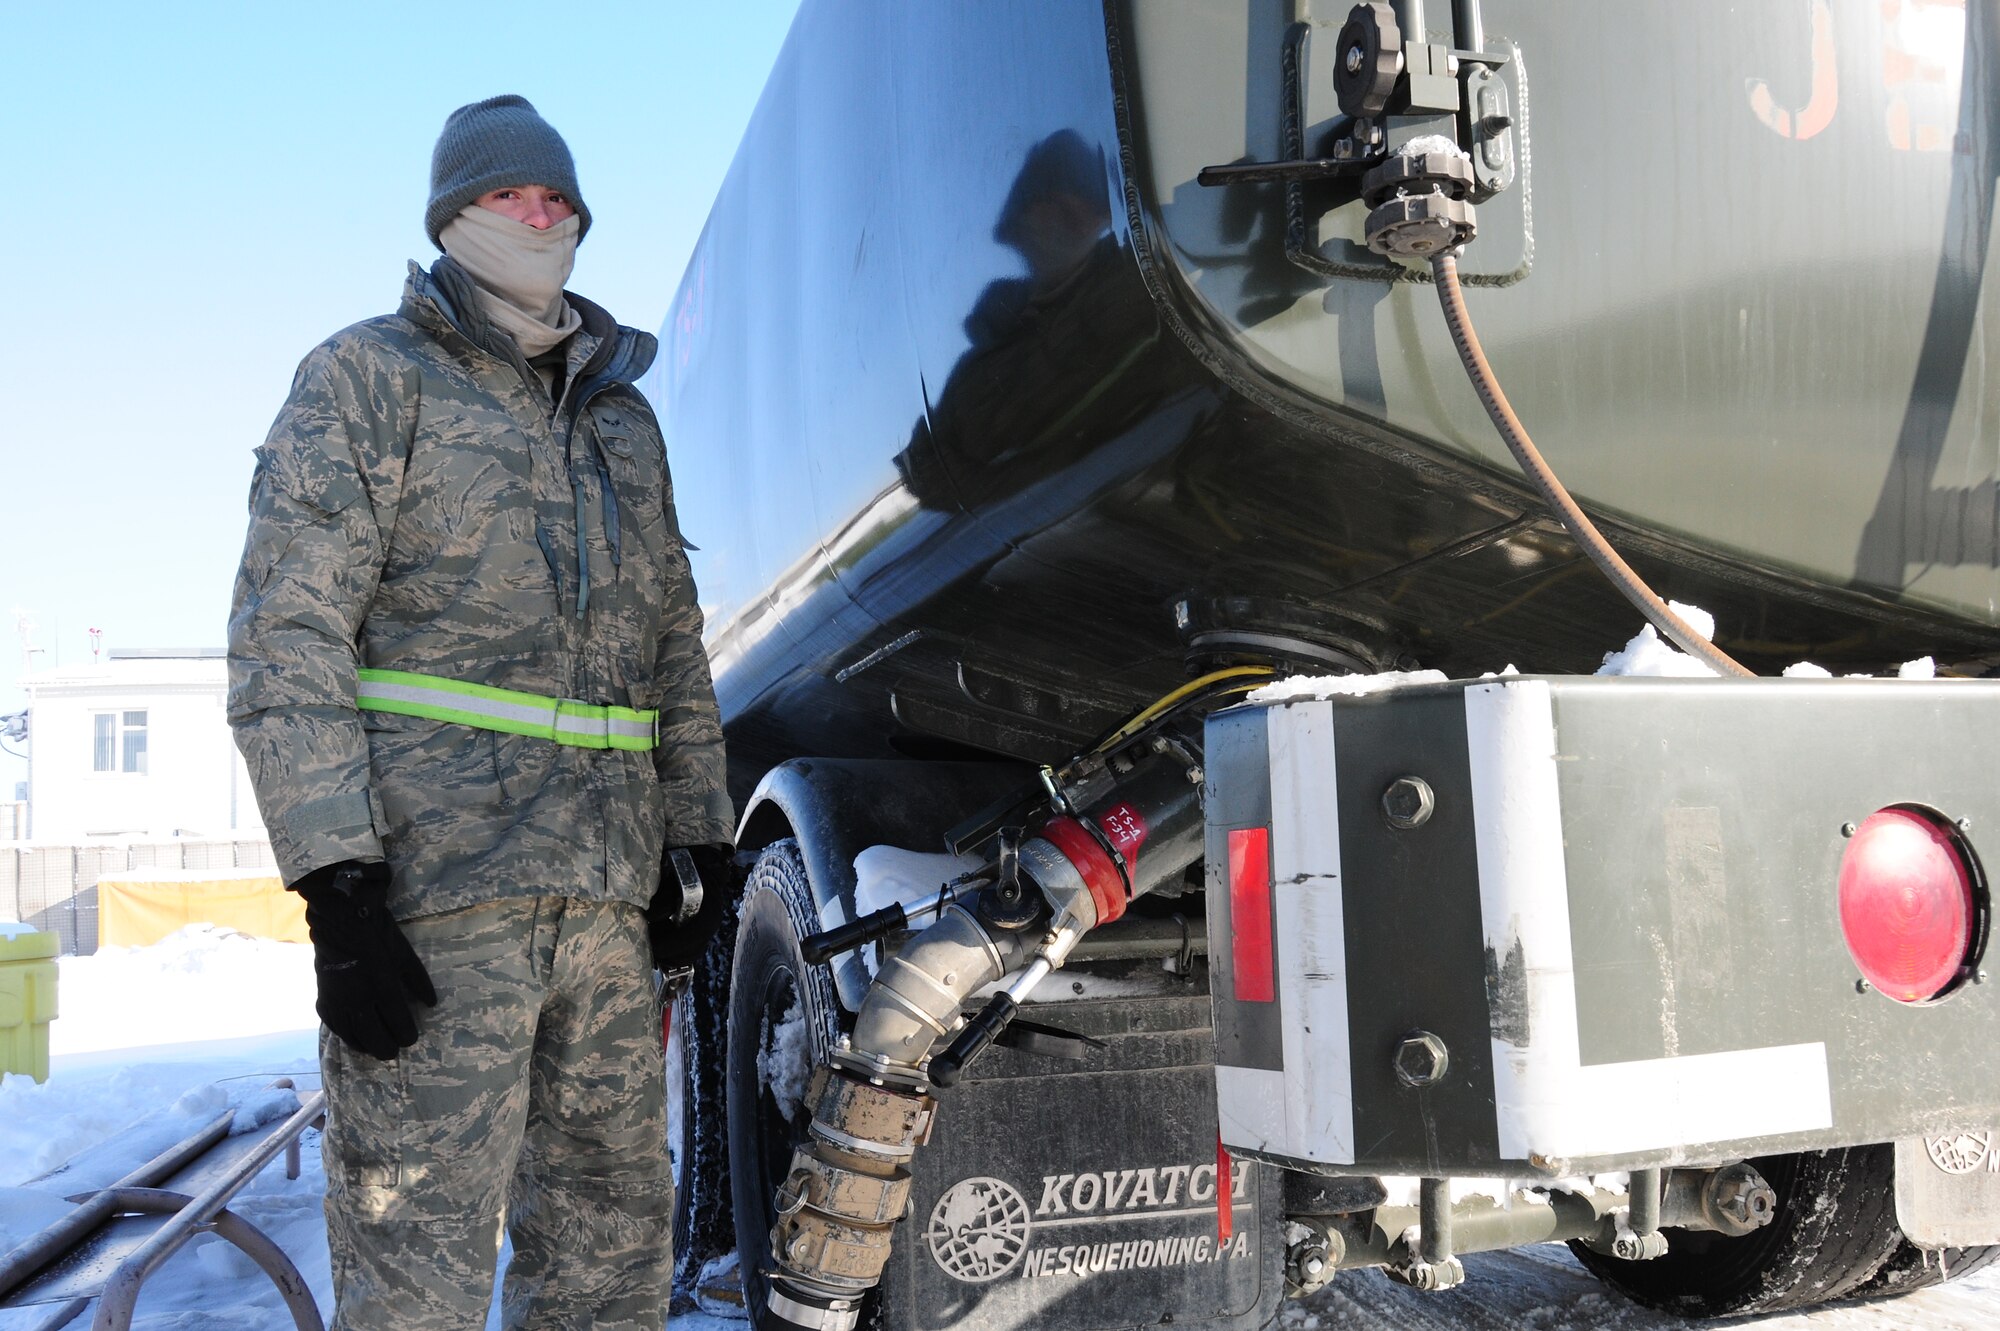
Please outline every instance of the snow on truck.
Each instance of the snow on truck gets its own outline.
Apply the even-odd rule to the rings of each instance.
[[[678,1002],[681,1292],[734,1250],[758,1328],[1257,1328],[1344,1268],[1371,1266],[1431,1290],[1463,1279],[1462,1253],[1553,1240],[1640,1302],[1710,1316],[1912,1290],[2000,1253],[1998,991],[1985,972],[2000,726],[2000,607],[2000,383],[1987,267],[2000,141],[2000,6],[1945,0],[1603,6],[1590,0],[994,0],[966,5],[805,3],[678,290],[655,380],[705,608],[749,878],[737,912]],[[1645,647],[1689,677],[1593,677],[1645,615]],[[1881,678],[1926,655],[1939,678]]]

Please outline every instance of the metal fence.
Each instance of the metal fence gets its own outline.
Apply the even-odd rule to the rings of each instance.
[[[268,841],[228,841],[185,840],[153,843],[102,843],[56,846],[22,843],[0,844],[0,920],[13,920],[59,936],[64,955],[89,955],[98,946],[98,880],[103,874],[131,869],[221,869],[273,867],[274,861]]]

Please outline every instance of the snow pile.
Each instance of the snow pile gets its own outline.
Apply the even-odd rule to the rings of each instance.
[[[1252,704],[1269,704],[1293,701],[1368,695],[1400,687],[1448,682],[1446,675],[1436,670],[1385,672],[1367,675],[1297,676],[1279,680],[1251,691],[1245,700]]]
[[[76,1207],[60,1196],[39,1190],[9,1187],[0,1189],[0,1254],[9,1251],[47,1227],[56,1223]]]
[[[912,906],[935,899],[944,885],[983,864],[981,857],[970,854],[956,855],[919,852],[878,844],[862,850],[854,859],[856,918],[864,916],[892,905]],[[879,970],[880,945],[870,942],[859,954],[870,977]]]
[[[1704,662],[1680,651],[1662,638],[1652,624],[1648,623],[1619,651],[1606,654],[1596,674],[1604,676],[1683,677],[1715,676],[1716,672]],[[1714,639],[1714,617],[1701,608],[1675,601],[1668,601],[1668,608],[1705,638]]]
[[[102,1060],[52,1058],[52,1078],[43,1085],[16,1076],[0,1081],[0,1187],[21,1184],[75,1161],[56,1178],[65,1193],[106,1186],[239,1104],[251,1109],[242,1129],[261,1113],[277,1114],[283,1101],[263,1091],[277,1075],[290,1075],[303,1084],[317,1075],[313,1033],[301,1032],[286,1040],[236,1041],[165,1050],[163,1061],[106,1066]],[[223,1077],[241,1079],[240,1100],[209,1083]]]
[[[1901,663],[1897,669],[1896,678],[1904,680],[1932,680],[1938,677],[1934,658],[1926,656]],[[1784,668],[1782,675],[1786,678],[1804,678],[1827,679],[1835,677],[1831,671],[1810,661],[1800,661]],[[1874,676],[1864,673],[1855,673],[1846,677],[1852,679],[1870,679]]]
[[[980,856],[917,852],[879,844],[862,850],[854,859],[856,916],[869,914],[894,904],[911,905],[936,896],[943,885],[983,864]]]
[[[814,1065],[811,1034],[807,1024],[803,1003],[796,998],[774,1029],[768,1032],[757,1058],[759,1080],[771,1093],[781,1113],[788,1119],[796,1119],[802,1106]]]
[[[1440,134],[1415,136],[1395,151],[1397,155],[1406,157],[1430,154],[1445,154],[1469,161],[1469,156],[1453,137]]]
[[[164,1045],[188,1039],[214,1039],[313,1029],[318,1026],[310,946],[256,938],[210,924],[192,924],[145,948],[101,948],[95,955],[60,958],[59,1015],[50,1032],[52,1055]]]
[[[295,1090],[268,1086],[233,1098],[230,1135],[241,1135],[289,1117],[301,1109],[300,1098]]]
[[[748,1321],[743,1302],[739,1253],[733,1251],[705,1262],[697,1278],[695,1286],[695,1300],[699,1309],[713,1317],[734,1322]],[[683,1327],[691,1325],[685,1317],[677,1315],[671,1322],[672,1327]]]

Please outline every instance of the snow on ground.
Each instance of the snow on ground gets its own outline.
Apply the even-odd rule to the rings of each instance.
[[[265,1090],[274,1078],[291,1077],[303,1093],[318,1087],[311,950],[197,924],[147,948],[105,949],[93,956],[59,959],[58,1017],[51,1027],[51,1077],[41,1086],[19,1075],[0,1078],[0,1252],[70,1208],[62,1196],[107,1184],[231,1109],[238,1132],[288,1112],[289,1096]],[[293,1325],[269,1280],[231,1246],[213,1236],[197,1239],[158,1270],[141,1293],[134,1331],[285,1331]],[[301,1177],[287,1180],[281,1154],[230,1205],[290,1254],[329,1317],[332,1310],[330,1268],[321,1203],[324,1187],[317,1130],[303,1136]],[[675,1331],[742,1331],[743,1323],[698,1314],[673,1319]],[[0,1331],[22,1331],[49,1315],[48,1307],[0,1312]],[[42,1175],[87,1150],[91,1168],[36,1182]],[[89,1326],[87,1311],[71,1327]]]
[[[0,1246],[68,1209],[60,1194],[102,1184],[231,1107],[239,1124],[284,1111],[286,1100],[262,1091],[275,1076],[292,1076],[305,1091],[316,1085],[309,949],[198,927],[150,947],[61,960],[60,1016],[52,1029],[52,1076],[43,1086],[15,1076],[0,1080]],[[1593,1280],[1559,1246],[1467,1257],[1468,1283],[1443,1295],[1414,1292],[1372,1272],[1347,1273],[1311,1300],[1285,1305],[1282,1331],[1513,1331],[1664,1331],[1696,1325],[1638,1308]],[[218,1238],[203,1238],[169,1261],[148,1284],[140,1302],[136,1331],[281,1331],[291,1325],[268,1281]],[[1818,1331],[1972,1331],[2000,1326],[2000,1267],[1951,1285],[1882,1304],[1853,1304],[1729,1325]],[[307,1131],[300,1179],[286,1180],[281,1156],[232,1205],[287,1250],[329,1313],[330,1278],[323,1217],[318,1133]],[[95,1170],[24,1188],[51,1167],[92,1146]],[[674,1318],[674,1331],[742,1331],[743,1323],[701,1313]],[[0,1312],[0,1331],[19,1331],[47,1314],[45,1310]]]
[[[1425,1293],[1397,1284],[1375,1271],[1345,1273],[1311,1299],[1285,1305],[1278,1325],[1281,1331],[1589,1331],[1691,1331],[1704,1327],[1782,1331],[1991,1331],[2000,1324],[2000,1271],[1989,1269],[1943,1287],[1881,1302],[1850,1302],[1799,1312],[1721,1322],[1696,1322],[1639,1307],[1596,1280],[1560,1244],[1465,1256],[1466,1284],[1444,1293]]]

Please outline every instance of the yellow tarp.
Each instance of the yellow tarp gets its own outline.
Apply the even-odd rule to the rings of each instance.
[[[304,919],[304,901],[298,894],[286,891],[275,872],[244,871],[137,870],[103,876],[98,882],[100,946],[142,946],[155,943],[188,924],[205,922],[276,941],[309,942]]]

